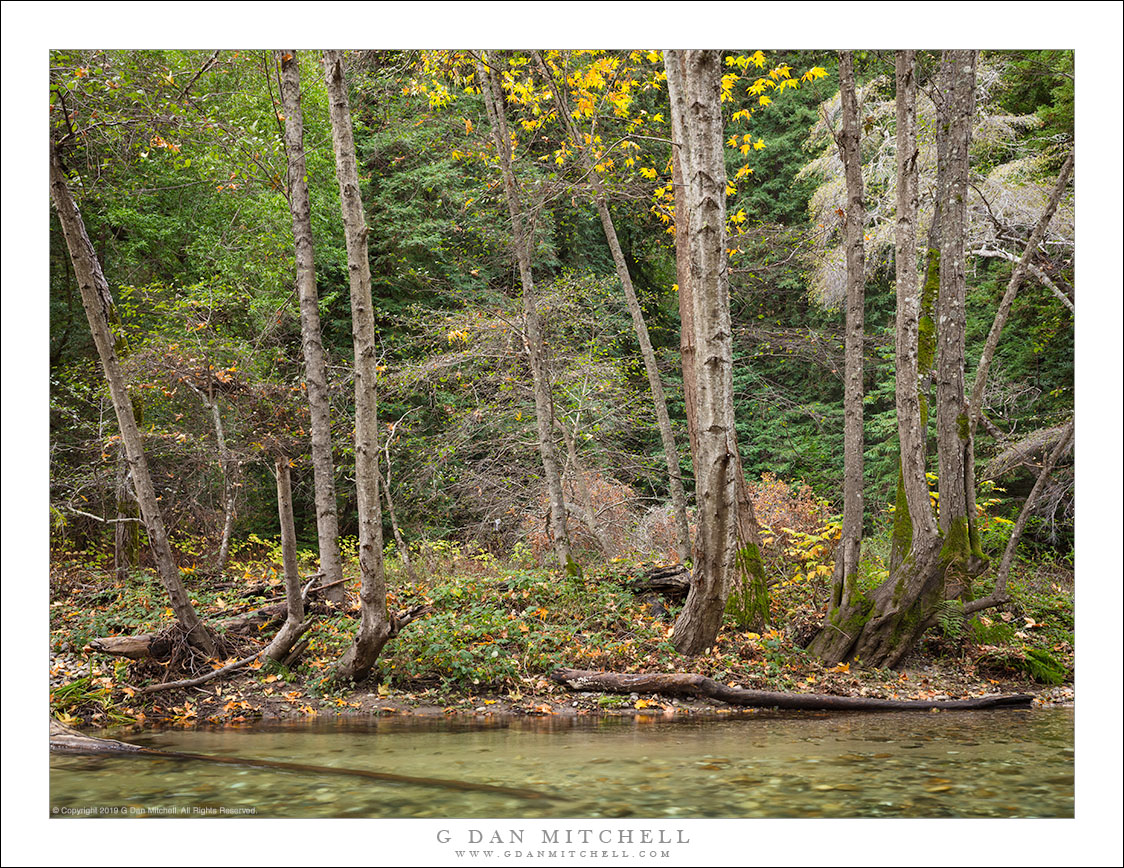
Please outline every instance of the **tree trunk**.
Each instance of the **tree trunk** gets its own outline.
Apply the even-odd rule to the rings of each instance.
[[[899,493],[896,509],[893,543],[897,554],[891,561],[891,572],[902,562],[916,538],[928,539],[938,534],[926,480],[925,429],[927,414],[919,388],[919,333],[922,308],[916,264],[916,224],[918,209],[918,188],[916,99],[917,87],[914,51],[899,51],[896,58],[897,98],[897,210],[895,254],[897,303],[895,384],[897,418],[900,448]],[[926,353],[926,363],[931,366],[931,351]]]
[[[304,611],[296,548],[296,536],[294,524],[289,458],[279,456],[275,461],[277,498],[281,535],[283,568],[286,592],[286,620],[263,654],[278,662],[283,662],[305,629],[303,623]]]
[[[946,578],[948,597],[960,596],[969,590],[971,580],[987,563],[980,549],[976,527],[974,483],[972,476],[972,431],[966,412],[965,388],[966,296],[965,251],[969,166],[969,144],[975,104],[975,73],[977,53],[971,50],[947,50],[942,61],[949,69],[949,103],[945,121],[938,124],[938,137],[945,135],[947,142],[946,160],[938,169],[938,192],[941,210],[940,286],[937,311],[937,421],[939,502],[938,517],[954,574]]]
[[[582,137],[574,125],[567,103],[540,54],[535,54],[554,96],[559,118],[565,122],[567,131],[576,151],[580,154],[585,171],[594,193],[594,201],[625,297],[644,363],[667,467],[670,493],[677,532],[677,554],[680,562],[686,562],[690,555],[690,538],[685,496],[677,448],[667,408],[667,402],[655,355],[643,314],[612,219],[604,186]]]
[[[342,51],[330,50],[323,53],[343,222],[345,227],[349,274],[355,366],[355,464],[359,521],[359,559],[361,575],[360,604],[360,624],[353,642],[336,665],[335,678],[345,681],[362,681],[367,677],[392,633],[392,625],[387,615],[381,507],[379,493],[376,381],[376,350],[365,215],[361,198]]]
[[[502,90],[495,73],[482,55],[475,68],[492,130],[492,136],[499,158],[506,200],[513,229],[512,242],[520,274],[524,312],[524,331],[534,389],[538,443],[549,500],[549,522],[556,557],[562,569],[571,572],[577,569],[571,554],[563,490],[553,431],[554,412],[545,347],[533,279],[531,257],[533,239],[518,189],[512,163],[512,148],[505,115]]]
[[[734,431],[732,364],[732,335],[729,300],[725,226],[726,179],[723,150],[723,127],[720,100],[720,51],[665,51],[674,134],[679,143],[689,212],[690,280],[696,354],[697,421],[696,486],[698,526],[692,587],[672,634],[672,642],[680,653],[696,656],[712,645],[720,627],[729,590],[733,585],[738,567],[738,507],[736,485],[737,452]]]
[[[893,711],[912,711],[938,709],[977,709],[1003,707],[1028,707],[1034,696],[1023,694],[995,695],[963,700],[890,700],[875,698],[812,694],[802,694],[752,690],[725,684],[695,673],[621,673],[566,669],[558,669],[551,673],[552,680],[577,691],[599,691],[622,694],[639,693],[655,693],[667,696],[705,697],[740,707],[775,708],[809,710]]]
[[[617,548],[603,526],[598,522],[593,499],[584,470],[578,457],[574,437],[563,419],[557,419],[557,424],[561,431],[570,465],[573,471],[574,485],[584,505],[584,512],[581,517],[588,530],[597,541],[604,557],[610,558],[616,556]]]
[[[842,130],[838,144],[844,167],[847,200],[845,230],[847,280],[845,338],[844,454],[843,521],[841,540],[837,548],[833,581],[832,606],[840,606],[846,588],[854,584],[859,565],[863,525],[863,430],[864,304],[865,284],[863,238],[866,219],[863,190],[859,111],[854,74],[852,52],[844,51],[840,53],[839,71],[841,84]]]
[[[118,581],[128,581],[130,571],[139,567],[140,541],[140,522],[139,511],[135,497],[130,487],[129,468],[126,452],[122,444],[118,444],[117,475],[115,488],[116,508],[116,522],[114,526],[114,557],[115,573]]]
[[[281,72],[281,99],[285,120],[285,138],[289,176],[289,195],[295,250],[296,283],[299,292],[302,341],[310,416],[311,444],[320,562],[321,584],[331,586],[326,589],[327,600],[343,603],[342,567],[339,548],[326,364],[321,334],[314,260],[314,251],[303,139],[303,125],[298,57],[295,50],[277,51]]]
[[[904,486],[912,530],[908,552],[883,584],[868,594],[856,593],[831,610],[824,626],[809,647],[828,664],[856,658],[869,665],[896,667],[915,645],[938,607],[950,596],[960,596],[983,563],[975,537],[970,456],[971,440],[964,398],[964,238],[970,126],[974,96],[975,51],[952,51],[945,54],[947,100],[938,119],[938,202],[941,216],[940,283],[936,337],[938,349],[938,457],[940,464],[940,531],[932,525],[918,434],[912,420],[924,421],[924,412],[914,415],[912,401],[916,388],[912,360],[914,308],[911,287],[913,264],[911,230],[914,197],[915,147],[909,140],[915,125],[905,116],[911,114],[916,91],[908,81],[912,58],[899,58],[899,139],[898,171],[906,178],[899,185],[898,267],[899,295],[897,392]]]
[[[676,268],[681,326],[681,359],[686,421],[696,487],[699,473],[696,457],[698,453],[698,396],[696,368],[698,361],[695,345],[694,293],[690,265],[690,207],[683,177],[681,145],[687,137],[681,123],[685,110],[680,99],[678,109],[672,112],[673,135],[677,144],[672,150],[673,180],[675,195]],[[739,626],[746,629],[759,629],[769,620],[768,592],[761,555],[761,535],[745,476],[740,454],[736,447],[736,432],[733,432],[735,447],[733,456],[737,509],[737,533],[739,549],[738,569],[726,591],[728,601]]]
[[[80,288],[83,304],[108,385],[135,490],[160,578],[169,597],[173,611],[195,645],[211,657],[215,652],[214,643],[206,627],[199,619],[185,589],[168,540],[155,490],[149,473],[140,432],[114,346],[110,328],[113,306],[109,288],[87,233],[78,208],[68,188],[65,171],[56,149],[52,147],[50,158],[50,187]]]
[[[219,405],[213,394],[208,394],[185,380],[184,384],[197,395],[205,408],[211,413],[216,438],[224,489],[224,519],[218,554],[216,560],[216,569],[220,572],[225,571],[228,560],[235,506],[234,485],[234,463],[227,444]]]

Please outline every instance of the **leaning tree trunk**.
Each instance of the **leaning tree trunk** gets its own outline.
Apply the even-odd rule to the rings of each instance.
[[[865,287],[863,237],[866,219],[863,191],[859,112],[854,73],[852,52],[843,50],[840,54],[839,74],[841,83],[842,129],[838,144],[845,170],[846,204],[845,240],[847,277],[845,333],[844,456],[843,523],[841,539],[837,548],[832,591],[832,607],[840,606],[846,590],[853,588],[858,570],[861,549],[863,522],[863,444],[864,293]]]
[[[213,639],[192,605],[184,586],[169,543],[158,501],[145,458],[141,436],[116,352],[109,325],[113,307],[109,288],[87,233],[80,213],[67,184],[65,171],[57,150],[52,146],[50,158],[50,180],[51,192],[78,280],[83,303],[108,385],[136,494],[160,578],[169,597],[174,614],[188,633],[191,641],[206,654],[213,656],[216,652]]]
[[[672,642],[681,654],[697,655],[712,646],[720,628],[728,593],[738,569],[737,449],[734,434],[732,344],[725,229],[726,180],[723,150],[723,128],[720,101],[721,52],[668,50],[665,55],[673,117],[673,131],[679,143],[688,204],[691,294],[693,298],[694,342],[697,358],[695,371],[697,395],[697,451],[695,455],[698,528],[692,586],[673,630]]]
[[[379,490],[376,383],[377,379],[377,362],[365,215],[361,198],[342,51],[330,50],[323,53],[343,222],[345,227],[349,274],[355,366],[355,466],[359,523],[359,559],[361,575],[360,604],[360,623],[353,642],[336,665],[335,678],[345,681],[361,681],[367,677],[393,631],[386,609],[386,591],[383,555],[382,517]]]
[[[664,452],[669,482],[669,487],[677,534],[676,550],[680,562],[686,562],[690,555],[690,537],[686,503],[678,452],[669,416],[666,397],[647,326],[610,213],[605,189],[582,137],[574,124],[566,101],[541,55],[536,52],[538,62],[552,91],[560,119],[564,121],[568,135],[581,159],[594,193],[594,202],[626,301],[633,323],[653,400],[653,406]]]
[[[812,651],[829,663],[858,658],[870,666],[896,666],[912,649],[952,589],[958,594],[983,561],[974,553],[973,526],[966,511],[973,505],[966,493],[971,484],[965,450],[971,446],[964,400],[964,238],[970,126],[974,94],[975,51],[952,51],[945,54],[947,102],[938,121],[940,163],[938,189],[941,218],[940,295],[938,302],[938,458],[941,466],[940,531],[934,528],[928,508],[918,432],[913,427],[916,372],[911,366],[915,292],[911,288],[916,162],[913,111],[912,59],[899,58],[899,126],[898,130],[899,216],[897,243],[899,288],[898,349],[898,407],[904,481],[913,529],[908,553],[884,583],[868,594],[857,593],[830,612],[826,624],[810,645]]]
[[[296,537],[294,523],[289,458],[280,455],[275,461],[275,469],[278,509],[281,532],[283,569],[286,592],[286,620],[263,654],[278,662],[284,662],[305,629],[303,603],[296,547]]]
[[[505,115],[502,91],[494,73],[482,56],[476,66],[478,81],[483,97],[500,163],[506,200],[513,229],[512,242],[520,274],[524,312],[524,327],[534,392],[538,443],[549,500],[549,522],[556,557],[562,569],[570,573],[578,569],[572,557],[566,517],[564,494],[553,432],[553,407],[542,326],[538,311],[532,271],[531,254],[533,239],[518,189],[512,163],[511,142]]]
[[[321,580],[326,598],[335,603],[343,603],[344,591],[338,536],[338,525],[331,437],[326,362],[321,334],[314,260],[314,250],[303,138],[299,61],[295,49],[277,52],[281,70],[281,98],[285,121],[285,142],[288,159],[290,204],[295,248],[296,281],[299,293],[302,341],[310,415],[311,449],[314,479]]]

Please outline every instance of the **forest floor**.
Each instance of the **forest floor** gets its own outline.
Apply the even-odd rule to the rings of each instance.
[[[173,622],[158,581],[143,570],[121,583],[108,571],[87,568],[72,560],[55,563],[51,577],[50,660],[51,711],[66,724],[119,727],[237,725],[269,720],[378,715],[662,715],[747,713],[720,702],[572,691],[549,680],[556,667],[634,672],[693,672],[750,689],[902,699],[959,699],[995,693],[1032,693],[1038,706],[1073,703],[1073,579],[1071,570],[1049,565],[1024,566],[1011,578],[1012,604],[933,631],[898,671],[869,668],[856,664],[826,667],[800,647],[822,619],[825,590],[808,581],[780,583],[771,593],[775,627],[760,633],[738,628],[729,616],[711,652],[692,659],[679,656],[668,641],[678,606],[633,593],[629,585],[643,568],[627,561],[605,564],[578,578],[565,578],[541,568],[504,565],[480,555],[418,565],[418,575],[409,579],[392,564],[388,574],[392,610],[424,602],[433,611],[406,627],[384,650],[376,674],[361,685],[341,685],[330,680],[331,666],[350,641],[358,608],[358,578],[348,579],[346,603],[317,617],[304,654],[288,668],[268,662],[198,686],[139,695],[138,687],[203,673],[149,660],[137,662],[93,651],[87,643],[98,637],[156,632]],[[283,600],[283,585],[267,558],[213,578],[186,574],[197,611],[211,624]],[[240,657],[254,652],[260,641],[230,635]]]

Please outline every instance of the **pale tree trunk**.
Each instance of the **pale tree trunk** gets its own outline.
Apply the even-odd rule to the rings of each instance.
[[[295,250],[296,283],[299,291],[302,341],[310,415],[311,451],[313,465],[321,579],[326,600],[336,603],[343,603],[345,590],[342,581],[342,568],[339,548],[326,364],[319,317],[310,206],[303,141],[303,124],[298,57],[295,50],[277,51],[281,74],[281,98],[285,121],[285,138],[289,176],[289,195]]]
[[[844,460],[843,521],[841,540],[837,548],[833,581],[832,606],[839,607],[847,587],[854,584],[859,565],[863,525],[863,444],[864,302],[865,286],[863,236],[866,219],[863,190],[859,111],[854,74],[852,52],[844,51],[840,53],[839,75],[841,84],[842,130],[837,141],[844,167],[847,203],[844,228],[847,275],[845,327]]]
[[[898,507],[909,531],[899,562],[910,549],[915,538],[929,539],[938,533],[926,480],[925,437],[926,415],[922,408],[923,397],[919,390],[919,327],[922,305],[916,262],[918,194],[916,95],[917,91],[915,51],[897,51],[896,63],[897,93],[897,212],[895,242],[896,287],[897,299],[895,384],[901,467],[899,481],[901,493]]]
[[[928,502],[922,441],[923,405],[918,407],[915,324],[923,304],[917,298],[914,260],[916,199],[915,86],[913,57],[903,52],[898,59],[898,220],[896,244],[899,310],[897,328],[897,400],[905,498],[912,527],[910,548],[885,582],[867,595],[857,593],[834,609],[809,648],[827,663],[856,659],[873,666],[897,666],[912,649],[948,593],[948,572],[954,570],[955,581],[975,571],[969,531],[965,447],[957,417],[968,436],[963,389],[963,291],[964,277],[963,242],[970,125],[974,88],[975,52],[947,52],[946,101],[938,120],[940,158],[938,191],[941,219],[940,282],[937,339],[941,355],[938,362],[938,420],[952,418],[952,425],[939,426],[938,450],[941,463],[941,531],[937,530]],[[951,504],[944,503],[947,486]]]
[[[736,492],[736,444],[734,438],[731,320],[730,316],[725,224],[726,179],[723,156],[723,127],[720,100],[721,54],[716,51],[668,51],[664,53],[673,113],[673,132],[679,143],[689,212],[690,282],[693,300],[694,338],[696,353],[697,423],[696,486],[698,529],[692,584],[684,607],[675,623],[671,640],[680,654],[697,655],[712,646],[720,628],[727,596],[738,567],[738,508]]]
[[[673,96],[668,88],[672,101],[672,130],[677,145],[672,148],[673,181],[675,201],[676,268],[681,326],[681,359],[685,408],[693,471],[697,483],[700,474],[697,462],[699,425],[697,376],[698,358],[695,347],[695,307],[690,250],[690,207],[683,173],[682,146],[687,134],[683,126],[685,111],[683,95],[678,88]],[[738,568],[725,591],[728,598],[732,594],[731,609],[739,626],[748,629],[762,629],[769,620],[769,597],[761,555],[762,541],[753,503],[745,477],[740,452],[736,447],[736,432],[732,432],[735,446],[733,456],[737,508]]]
[[[192,606],[174,559],[144,453],[142,439],[114,346],[109,324],[114,309],[109,289],[78,209],[68,188],[65,171],[57,151],[52,147],[50,158],[50,188],[80,288],[83,304],[108,385],[138,502],[148,535],[160,579],[169,597],[173,612],[193,643],[205,653],[214,657],[215,647],[212,637]]]
[[[500,163],[506,200],[513,229],[512,242],[520,273],[524,313],[524,328],[534,391],[538,442],[549,500],[549,522],[556,557],[561,568],[571,573],[579,570],[572,557],[566,518],[564,495],[553,433],[553,405],[541,323],[537,309],[536,294],[533,281],[531,255],[533,239],[526,213],[518,189],[512,163],[512,148],[505,115],[502,90],[495,74],[481,54],[476,70]]]
[[[969,144],[975,105],[975,84],[976,52],[971,50],[949,50],[941,61],[948,66],[949,102],[945,123],[938,123],[938,135],[947,137],[947,158],[938,169],[938,193],[941,210],[940,290],[938,295],[937,374],[936,412],[938,449],[939,522],[952,571],[946,576],[947,596],[959,596],[969,590],[971,579],[987,565],[979,548],[975,514],[974,481],[971,476],[972,434],[966,411],[965,389],[966,293],[965,253],[969,165]]]
[[[204,407],[211,413],[219,456],[221,473],[223,478],[224,496],[224,521],[217,558],[216,569],[221,572],[225,570],[228,561],[235,506],[234,487],[234,463],[227,444],[219,405],[213,394],[208,394],[184,380],[190,390],[196,393]]]
[[[342,51],[330,50],[323,53],[343,222],[345,227],[350,285],[355,372],[355,465],[359,522],[360,604],[360,624],[353,642],[336,665],[335,678],[344,681],[362,681],[367,677],[393,631],[387,614],[381,507],[379,493],[376,384],[377,380],[375,334],[367,240],[368,231],[361,197]]]
[[[412,581],[416,580],[407,542],[401,532],[397,519],[391,492],[391,461],[390,448],[398,426],[405,419],[405,414],[390,427],[383,450],[386,470],[385,479],[380,481],[387,507],[393,533],[400,557],[405,568],[408,578]]]
[[[564,120],[569,137],[581,159],[594,194],[594,201],[625,297],[639,345],[653,399],[653,404],[668,471],[669,487],[677,533],[677,554],[681,562],[686,562],[690,555],[690,538],[686,504],[678,452],[668,412],[666,398],[654,351],[644,317],[610,213],[604,186],[582,137],[573,123],[566,100],[557,87],[552,74],[540,55],[536,51],[536,56],[554,96],[560,120]]]
[[[602,524],[597,519],[594,502],[583,467],[578,457],[574,436],[563,419],[555,419],[562,434],[570,466],[573,471],[574,485],[584,505],[579,517],[596,540],[604,556],[611,558],[617,554],[617,548]],[[578,425],[577,419],[575,423],[575,431]]]
[[[302,592],[299,574],[293,513],[289,459],[282,456],[275,459],[275,470],[278,510],[281,532],[283,569],[286,592],[287,616],[283,625],[263,653],[268,657],[278,662],[283,662],[305,630]]]
[[[939,288],[940,230],[940,210],[938,201],[935,205],[927,243],[924,277],[916,304],[917,310],[916,322],[913,329],[915,357],[918,433],[920,440],[920,450],[917,464],[921,469],[920,479],[923,493],[929,505],[930,519],[926,524],[936,528],[936,520],[925,475],[928,469],[927,441],[929,417],[929,395],[936,353],[936,332],[935,305]],[[895,571],[909,553],[914,534],[911,518],[912,511],[901,466],[899,474],[889,565],[890,572]],[[915,104],[916,90],[915,86],[910,93]],[[917,177],[913,178],[913,188],[917,189]]]

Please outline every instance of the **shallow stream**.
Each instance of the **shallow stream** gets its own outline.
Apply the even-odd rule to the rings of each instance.
[[[160,750],[367,770],[405,776],[534,790],[546,798],[530,798],[501,792],[457,790],[435,783],[412,783],[144,756],[51,756],[50,805],[52,816],[215,816],[437,818],[508,817],[666,818],[839,817],[1072,817],[1074,813],[1074,709],[1053,709],[881,714],[760,714],[701,718],[517,718],[471,721],[401,717],[217,730],[163,730],[123,736],[129,741]]]

